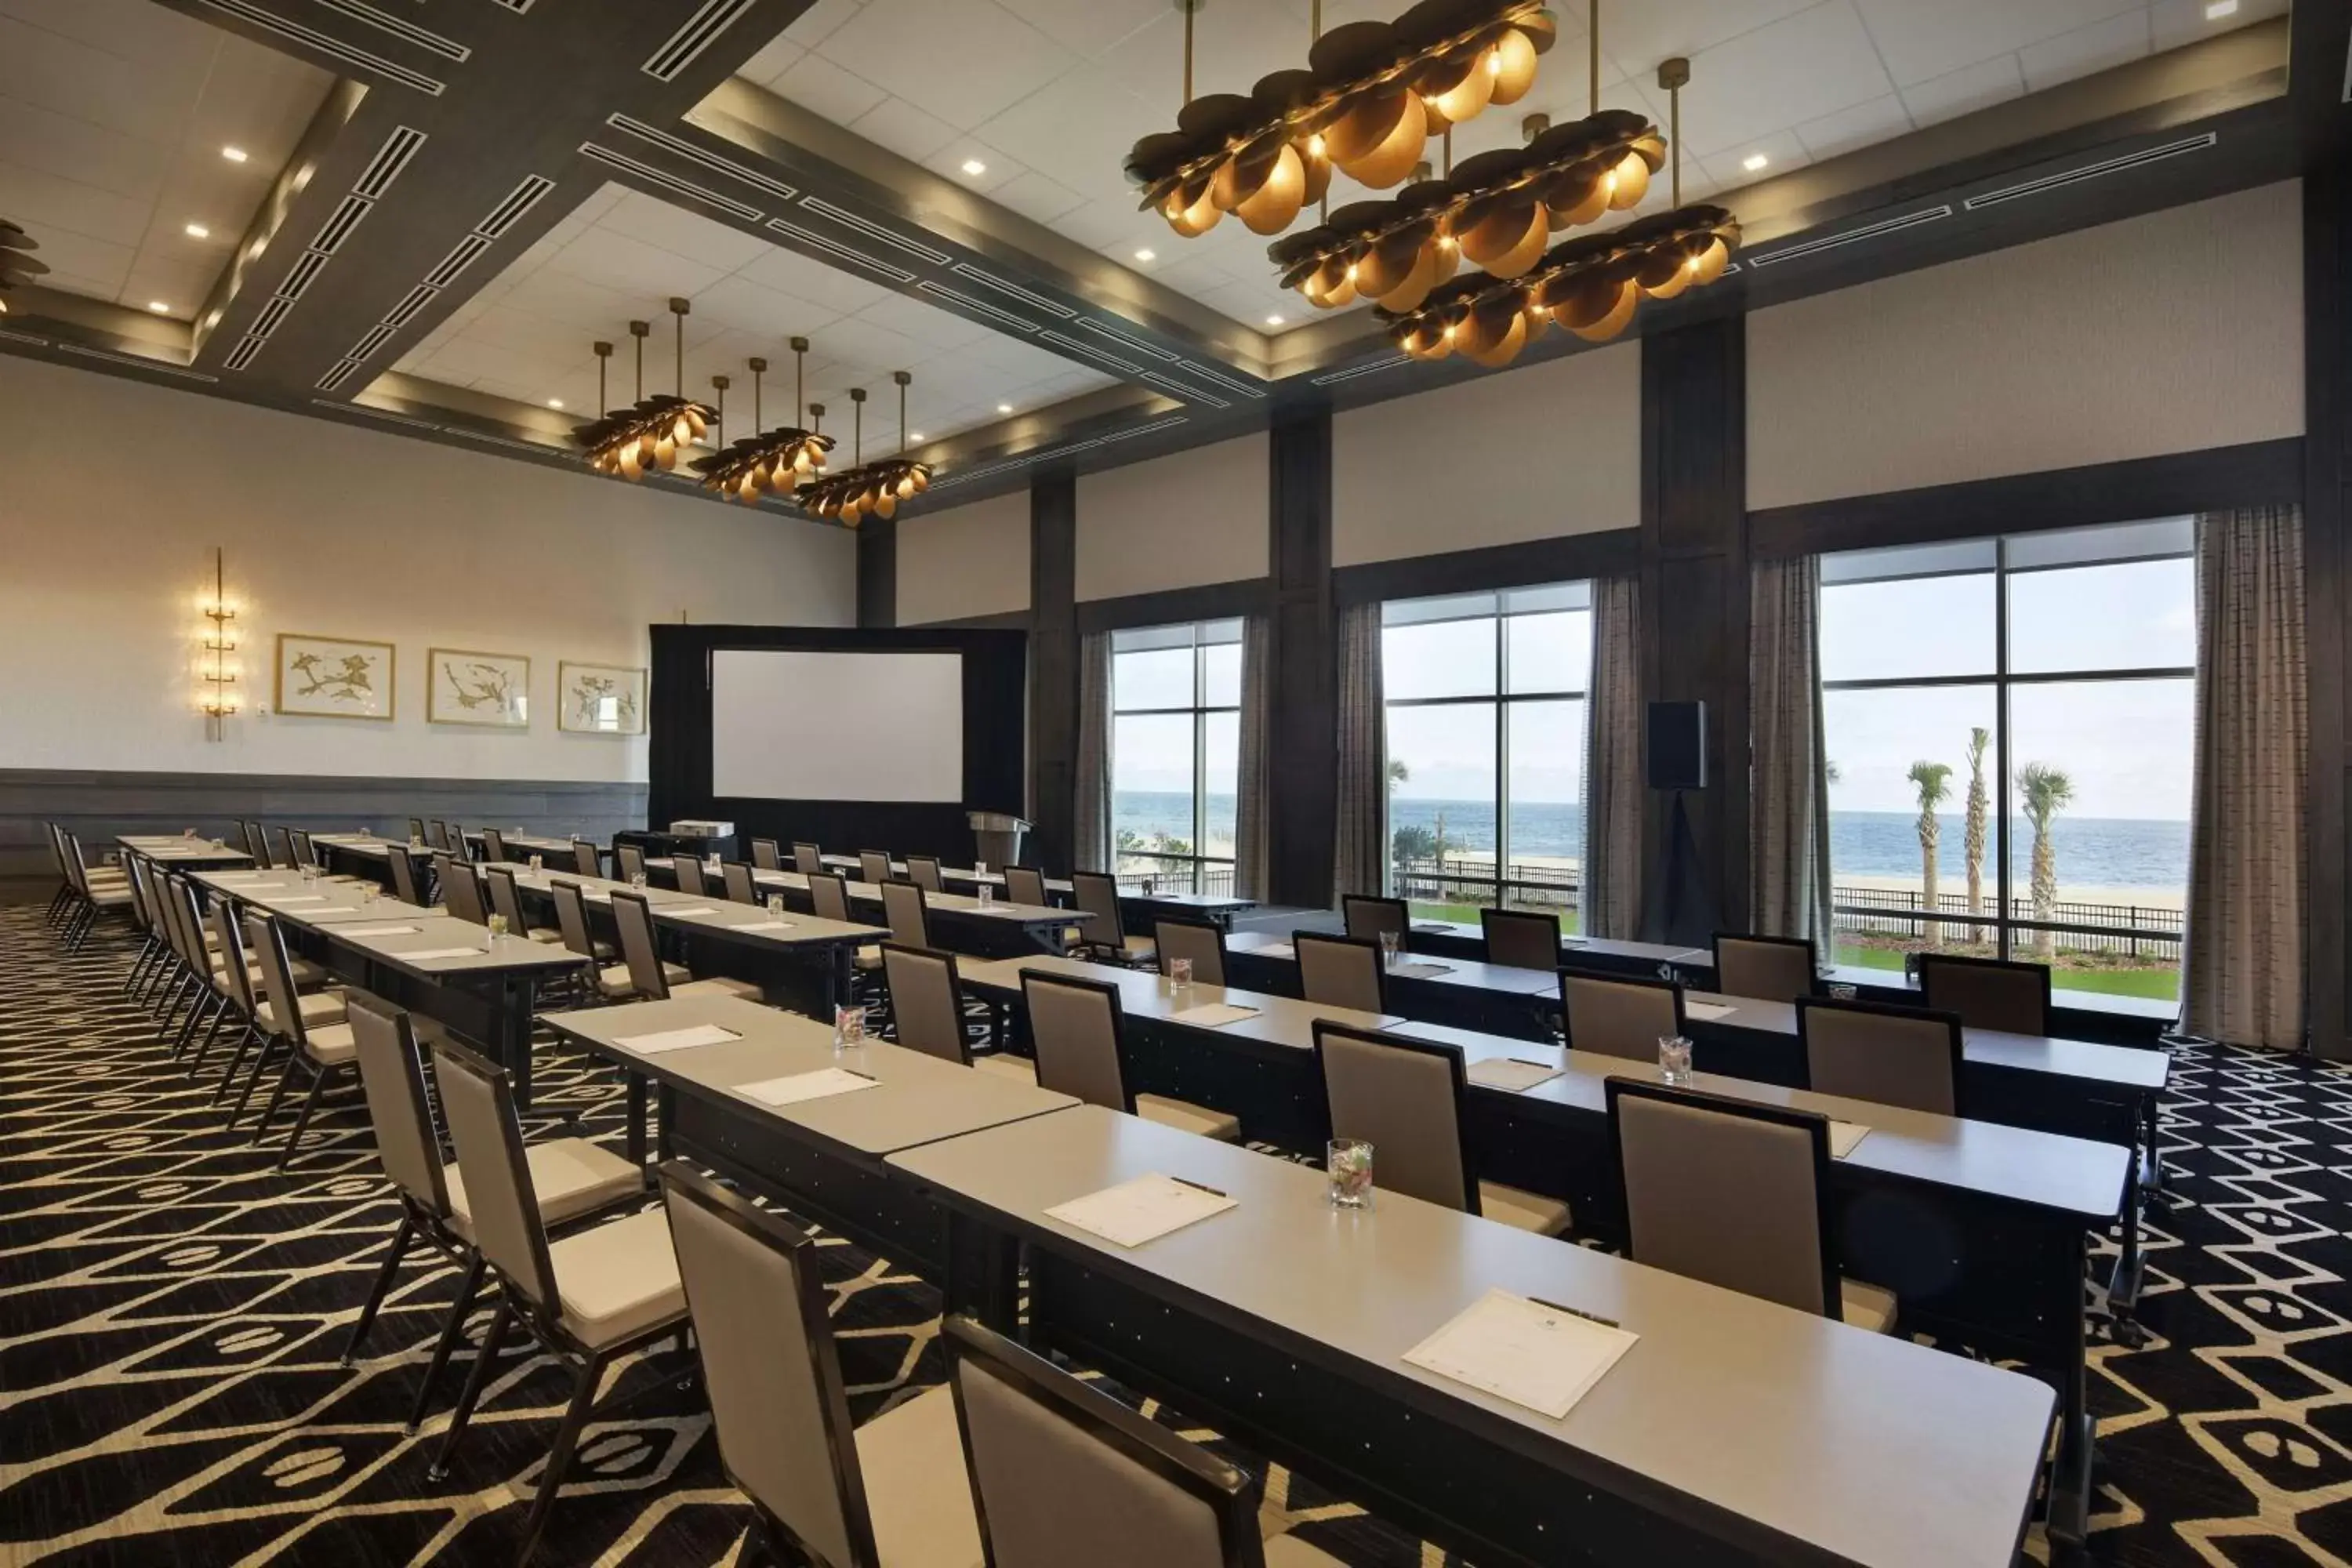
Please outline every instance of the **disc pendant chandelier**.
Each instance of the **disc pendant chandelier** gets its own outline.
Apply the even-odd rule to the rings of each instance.
[[[717,416],[712,406],[687,397],[683,392],[683,322],[691,307],[687,299],[672,298],[668,307],[676,321],[676,394],[644,395],[644,343],[651,330],[649,321],[631,321],[630,331],[636,342],[636,401],[627,408],[608,411],[600,419],[576,427],[572,436],[595,470],[637,481],[650,469],[673,470],[679,449],[702,437]],[[605,401],[604,369],[611,353],[610,343],[599,343],[600,405]]]
[[[729,499],[754,504],[765,491],[789,497],[799,485],[824,472],[826,455],[835,445],[832,438],[793,424],[762,432],[761,380],[768,362],[755,357],[748,362],[754,377],[754,426],[752,434],[695,464],[704,488]],[[806,337],[795,337],[789,341],[795,356],[794,420],[804,405],[804,361],[811,343]]]
[[[903,370],[892,374],[899,391],[899,452],[869,465],[862,462],[862,410],[867,395],[862,387],[851,390],[856,419],[854,453],[857,465],[838,475],[820,479],[801,492],[800,501],[810,515],[856,527],[869,514],[887,520],[895,516],[899,505],[929,489],[932,471],[929,465],[907,458],[908,393],[912,374]]]

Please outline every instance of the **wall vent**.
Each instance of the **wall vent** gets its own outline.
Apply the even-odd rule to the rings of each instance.
[[[1182,370],[1187,374],[1250,398],[1262,399],[1267,395],[1264,388],[1247,384],[1209,366],[1187,360],[1181,362]]]
[[[329,34],[287,19],[249,0],[200,0],[208,6],[360,70],[431,96],[440,96],[445,89],[441,81],[347,43]]]
[[[902,283],[916,282],[915,273],[872,257],[847,245],[782,217],[767,220],[766,228],[790,236],[807,247],[862,267]]]
[[[1021,300],[1035,308],[1066,321],[1076,318],[1077,312],[1066,305],[993,275],[967,262],[957,262],[952,268],[953,272],[979,285]]]
[[[49,347],[49,341],[34,335],[5,329],[0,329],[0,340],[21,342],[39,347]]]
[[[1791,244],[1768,251],[1748,251],[1745,265],[1759,269],[1787,260],[1798,259],[1880,238],[1953,216],[1953,208],[1948,205],[1940,205],[1844,231]]]
[[[1188,423],[1188,416],[1179,415],[1165,417],[1144,425],[1129,427],[1111,433],[1103,437],[1105,444],[1121,442]]]
[[[313,405],[341,414],[362,416],[371,419],[430,431],[437,431],[444,428],[436,423],[357,404],[313,398]]]
[[[1148,355],[1166,363],[1181,363],[1181,356],[1092,320],[1082,320],[1076,323],[1078,330],[1088,331],[1119,343],[1128,348]]]
[[[470,58],[471,49],[467,46],[383,11],[361,0],[312,0],[313,4],[339,13],[454,62],[462,63]]]
[[[752,223],[760,222],[762,214],[757,209],[593,142],[583,142],[579,149],[581,154],[672,192]]]
[[[1124,374],[1131,375],[1142,375],[1147,367],[1055,331],[1046,331],[1040,336],[1042,341],[1112,367]]]
[[[1394,369],[1411,363],[1409,357],[1402,354],[1393,354],[1384,358],[1315,375],[1309,379],[1312,385],[1328,385]]]
[[[607,118],[607,124],[708,169],[724,174],[786,202],[800,195],[798,188],[707,150],[691,142],[623,113],[614,113]]]
[[[898,249],[943,268],[955,259],[950,254],[920,243],[816,196],[803,196],[801,203],[803,208]]]
[[[983,317],[1011,330],[1026,334],[1036,334],[1040,329],[1036,324],[961,291],[927,279],[918,283],[919,291],[950,302],[952,306]]]
[[[727,27],[756,5],[758,0],[708,0],[641,66],[643,72],[663,82],[674,81]]]
[[[1219,408],[1231,407],[1230,402],[1158,372],[1146,372],[1140,379],[1159,386],[1186,403],[1204,403]]]
[[[2206,132],[2060,172],[1967,198],[1962,205],[1966,211],[1975,211],[2048,193],[2087,181],[2133,170],[2217,146],[2219,133]]]

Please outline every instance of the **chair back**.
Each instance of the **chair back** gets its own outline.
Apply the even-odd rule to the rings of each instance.
[[[550,896],[556,911],[558,926],[566,950],[581,956],[593,958],[595,953],[583,890],[579,883],[556,878],[550,882]]]
[[[807,874],[806,880],[814,911],[819,918],[839,923],[854,923],[848,909],[845,879],[837,874],[818,872]]]
[[[1122,1062],[1120,993],[1114,984],[1024,971],[1021,978],[1032,1032],[1037,1086],[1110,1110],[1132,1113],[1134,1102],[1126,1087]]]
[[[834,1568],[877,1568],[878,1561],[840,1363],[830,1324],[831,1291],[824,1281],[816,1238],[676,1160],[659,1167],[664,1199],[724,1469],[730,1479],[808,1555]],[[934,1486],[951,1486],[950,1477],[933,1476]]]
[[[55,825],[50,825],[58,860],[60,873],[70,887],[87,897],[89,890],[86,867],[79,838]]]
[[[425,836],[425,830],[423,819],[410,816],[407,820],[407,837],[410,842],[424,843]]]
[[[945,892],[941,873],[941,861],[936,857],[910,854],[905,857],[908,879],[928,893],[937,894]]]
[[[395,897],[404,902],[415,906],[423,907],[424,901],[420,895],[414,857],[406,847],[394,845],[387,847],[387,861]]]
[[[691,898],[704,898],[712,896],[708,884],[705,863],[698,856],[680,853],[673,857],[673,870],[677,889]]]
[[[504,863],[511,860],[501,831],[494,827],[487,827],[481,831],[481,840],[484,853],[483,858],[487,862]]]
[[[1405,900],[1359,895],[1345,895],[1341,900],[1345,933],[1350,938],[1375,942],[1383,931],[1395,935],[1402,949],[1410,930],[1410,914]]]
[[[1637,1080],[1612,1077],[1605,1089],[1627,1224],[1627,1255],[1634,1260],[1812,1313],[1838,1317],[1843,1308],[1836,1272],[1824,1244],[1829,1154],[1827,1118]]]
[[[469,1218],[479,1253],[528,1307],[551,1319],[560,1312],[560,1300],[521,1132],[506,1073],[484,1058],[453,1043],[439,1040],[435,1047],[436,1076],[452,1142],[465,1182]]]
[[[970,1053],[964,1028],[964,1005],[953,955],[903,945],[895,941],[881,945],[897,1045],[962,1065],[970,1065]]]
[[[136,925],[152,938],[163,935],[158,924],[145,868],[139,855],[126,853],[123,863],[127,885],[131,892],[131,909]],[[52,849],[62,868],[62,857],[57,847],[52,828]],[[71,878],[65,879],[71,886]]]
[[[474,857],[462,824],[453,821],[447,825],[447,840],[446,848],[451,855],[461,861],[470,861]]]
[[[597,846],[589,840],[575,837],[571,841],[575,868],[580,875],[592,878],[602,878],[602,863]]]
[[[217,983],[247,1022],[255,1018],[256,1005],[248,967],[249,952],[228,900],[215,900],[207,919],[218,944],[218,953],[222,965]],[[199,954],[204,952],[203,930],[199,928],[194,930],[189,939]]]
[[[771,838],[755,838],[751,842],[752,865],[760,869],[774,871],[782,869],[777,840]]]
[[[1155,944],[1161,974],[1169,973],[1173,959],[1190,959],[1195,983],[1223,987],[1226,984],[1224,936],[1222,930],[1211,922],[1163,918],[1155,924]]]
[[[347,1011],[364,1095],[381,1161],[388,1178],[409,1200],[437,1219],[449,1215],[444,1163],[429,1105],[422,1059],[409,1015],[376,998],[352,996]]]
[[[742,862],[730,860],[722,863],[721,872],[724,889],[730,901],[756,906],[761,902],[761,896],[753,879],[751,867]]]
[[[1071,878],[1077,909],[1092,918],[1079,924],[1082,939],[1088,943],[1114,949],[1123,948],[1126,938],[1116,879],[1099,872],[1074,871]]]
[[[492,911],[504,918],[509,933],[523,935],[528,930],[520,900],[514,871],[507,865],[493,865],[484,868],[480,874],[488,888]]]
[[[1381,952],[1377,940],[1300,931],[1293,933],[1293,945],[1300,970],[1301,994],[1306,1002],[1318,1005],[1344,1007],[1372,1014],[1385,1013],[1384,974]]]
[[[825,870],[820,847],[817,844],[796,841],[793,846],[793,865],[796,871],[804,876],[822,874]]]
[[[2052,988],[2051,968],[2037,963],[1923,952],[1918,963],[1923,1004],[1928,1008],[1958,1014],[1966,1027],[2033,1036],[2047,1036]]]
[[[1484,908],[1480,912],[1487,963],[1549,971],[1559,968],[1561,952],[1559,919],[1552,913]]]
[[[1659,1038],[1684,1034],[1685,1016],[1684,988],[1676,983],[1644,977],[1605,975],[1563,971],[1559,981],[1566,1044],[1572,1049],[1636,1061],[1655,1062]]]
[[[258,824],[251,820],[244,820],[239,824],[246,848],[257,868],[274,869],[266,835]]]
[[[451,847],[447,825],[440,819],[432,819],[427,822],[425,834],[425,842],[429,848],[446,850]]]
[[[265,836],[275,833],[275,858],[278,865],[291,868],[298,868],[304,863],[297,856],[290,830],[282,826],[273,828],[265,828]]]
[[[1367,1141],[1374,1146],[1375,1185],[1461,1212],[1478,1213],[1477,1187],[1468,1166],[1462,1129],[1466,1081],[1462,1048],[1318,1021],[1313,1027],[1314,1049],[1323,1083],[1331,1137]]]
[[[1066,1564],[1119,1564],[1121,1568],[1262,1568],[1265,1559],[1257,1514],[1263,1489],[1258,1479],[1122,1405],[1105,1393],[963,1316],[944,1321],[950,1375],[987,1563],[993,1568],[1063,1568]]]
[[[907,946],[928,948],[931,945],[928,933],[927,894],[919,886],[907,880],[885,880],[880,886],[887,923],[892,933],[892,941]]]
[[[306,830],[289,828],[288,838],[293,849],[293,863],[298,866],[316,869],[321,868],[310,834]]]
[[[307,1028],[300,1011],[299,992],[294,984],[282,928],[273,917],[255,916],[247,918],[247,932],[269,1008],[273,1033],[288,1040],[296,1049],[309,1053]]]
[[[1036,907],[1052,907],[1044,873],[1039,868],[1022,866],[1006,866],[1003,869],[1006,897],[1011,902]]]
[[[444,908],[450,916],[479,925],[487,925],[487,911],[484,907],[478,875],[473,863],[452,855],[442,854],[436,857],[436,881]]]
[[[1811,940],[1719,932],[1714,937],[1715,990],[1725,995],[1789,1003],[1818,994],[1817,949]]]
[[[631,882],[646,874],[645,858],[642,850],[637,845],[615,842],[614,850],[619,881]]]
[[[1958,1014],[1885,1005],[1801,996],[1795,1004],[1800,1037],[1806,1053],[1809,1087],[1817,1092],[1949,1116],[1960,1115],[1963,1028]]]
[[[868,883],[879,885],[888,881],[892,875],[890,856],[887,852],[873,850],[861,850],[858,855],[861,879]]]
[[[192,954],[187,933],[182,930],[178,893],[173,885],[177,876],[163,870],[159,866],[134,857],[134,889],[143,880],[148,889],[147,895],[152,921],[159,935],[181,964],[194,967],[202,974],[209,963],[204,957],[200,935]]]
[[[612,910],[621,951],[635,991],[645,1000],[667,1000],[668,994],[648,900],[643,894],[628,889],[614,889],[612,898]]]

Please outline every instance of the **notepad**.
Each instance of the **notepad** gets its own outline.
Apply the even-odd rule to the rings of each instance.
[[[735,1086],[735,1092],[772,1107],[780,1107],[877,1088],[877,1080],[868,1076],[836,1068],[828,1068],[786,1077]]]
[[[340,934],[350,937],[376,937],[418,933],[422,928],[407,924],[383,924],[384,925],[344,926],[340,928]]]
[[[742,1038],[740,1034],[716,1025],[703,1025],[635,1036],[616,1037],[614,1043],[642,1054],[658,1054],[667,1051],[725,1043]]]
[[[1832,1158],[1842,1160],[1847,1158],[1863,1139],[1872,1131],[1867,1125],[1832,1120],[1829,1127],[1829,1139]]]
[[[667,916],[681,916],[708,915],[716,912],[711,907],[698,905],[677,906],[664,905],[656,907],[658,913]]]
[[[1564,1069],[1535,1061],[1504,1058],[1489,1058],[1470,1065],[1465,1071],[1469,1081],[1481,1086],[1516,1093],[1524,1091],[1562,1075]]]
[[[469,946],[413,951],[393,955],[404,961],[411,962],[452,959],[485,955],[485,950],[478,946]]]
[[[1562,1418],[1640,1338],[1637,1334],[1544,1302],[1495,1289],[1404,1355],[1405,1362],[1556,1419]]]
[[[324,895],[303,895],[276,899],[270,901],[278,905],[321,903],[328,901]]]
[[[792,929],[794,922],[780,920],[770,920],[730,927],[731,931],[746,932],[777,931]]]
[[[1395,964],[1390,971],[1391,974],[1412,978],[1433,978],[1454,972],[1452,965],[1423,962],[1407,962]]]
[[[1222,1192],[1154,1173],[1046,1209],[1047,1215],[1126,1247],[1137,1247],[1237,1206],[1236,1201]]]
[[[1738,1010],[1734,1005],[1699,1002],[1685,1003],[1685,1013],[1687,1016],[1706,1020],[1719,1019],[1729,1016]]]
[[[1258,1009],[1227,1004],[1200,1004],[1189,1007],[1174,1010],[1168,1016],[1171,1021],[1211,1028],[1221,1027],[1258,1015]]]

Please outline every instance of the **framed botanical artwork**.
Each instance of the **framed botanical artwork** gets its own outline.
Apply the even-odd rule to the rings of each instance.
[[[560,661],[558,728],[570,731],[635,735],[646,732],[646,674],[644,668]]]
[[[530,660],[525,656],[435,647],[428,650],[427,722],[528,729]]]
[[[325,716],[387,721],[394,719],[395,649],[394,644],[296,633],[278,633],[277,640],[274,702],[278,712],[288,715]]]

